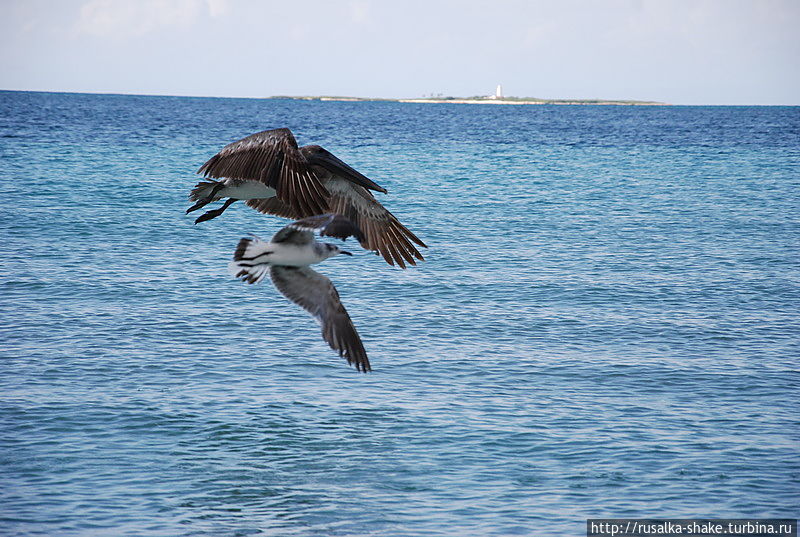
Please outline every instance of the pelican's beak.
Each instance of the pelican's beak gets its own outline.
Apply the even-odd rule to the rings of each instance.
[[[325,151],[321,154],[315,155],[314,159],[319,164],[335,174],[342,176],[355,183],[365,188],[373,190],[387,194],[387,190],[377,184],[329,152]]]

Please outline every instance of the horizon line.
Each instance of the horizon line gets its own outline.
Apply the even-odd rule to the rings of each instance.
[[[200,98],[215,99],[253,99],[272,100],[276,99],[319,100],[323,98],[335,98],[358,99],[366,101],[383,101],[400,102],[411,99],[418,100],[436,100],[447,101],[443,98],[415,97],[372,97],[321,95],[282,95],[260,96],[229,96],[207,95],[143,93],[127,93],[112,91],[86,91],[52,90],[10,89],[0,88],[0,92],[69,94],[82,95],[134,96],[149,97]],[[677,104],[654,101],[646,101],[635,99],[576,98],[540,98],[504,96],[504,98],[515,99],[532,99],[547,101],[597,101],[643,103],[636,106],[764,106],[787,107],[798,107],[800,104],[754,104],[750,103],[720,104],[705,103],[701,104]],[[453,99],[469,99],[472,97],[463,97],[447,96]],[[579,104],[575,105],[586,106],[591,104]]]

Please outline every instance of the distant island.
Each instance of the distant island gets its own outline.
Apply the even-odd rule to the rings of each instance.
[[[669,103],[650,101],[627,100],[589,99],[546,99],[527,97],[505,97],[489,96],[455,97],[450,96],[401,99],[375,98],[350,97],[345,96],[273,96],[267,98],[274,99],[313,100],[324,101],[373,102],[436,103],[475,104],[516,105],[625,105],[665,106]]]

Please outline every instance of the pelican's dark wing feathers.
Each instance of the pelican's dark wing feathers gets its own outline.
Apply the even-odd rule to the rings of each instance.
[[[327,277],[307,267],[272,266],[270,272],[272,280],[276,288],[286,297],[306,310],[320,322],[322,329],[322,337],[328,344],[359,371],[366,372],[371,370],[370,364],[361,340],[345,308],[341,303],[338,292]]]
[[[300,214],[309,215],[328,213],[327,204],[328,193],[300,150],[294,137],[290,130],[286,128],[258,132],[228,145],[210,159],[197,171],[207,177],[259,181],[276,190],[278,199],[289,205]]]
[[[301,218],[301,215],[289,205],[283,202],[276,197],[270,198],[250,199],[245,201],[246,205],[264,214],[270,214],[289,219],[296,220]]]
[[[395,216],[379,203],[369,191],[359,186],[345,181],[336,176],[333,176],[326,181],[326,187],[330,193],[329,204],[331,211],[345,216],[357,226],[364,233],[364,240],[360,242],[364,248],[379,252],[390,265],[398,264],[403,269],[407,264],[416,265],[416,260],[425,260],[412,242],[423,247],[427,247],[421,240],[397,220]]]
[[[424,243],[402,224],[372,196],[370,192],[363,188],[343,180],[328,176],[326,186],[330,193],[329,204],[331,211],[345,216],[363,232],[362,246],[366,249],[378,252],[391,265],[397,264],[405,269],[406,262],[415,266],[415,260],[425,260],[413,243],[426,248]],[[295,219],[301,216],[289,206],[276,198],[246,200],[246,205],[260,212]]]

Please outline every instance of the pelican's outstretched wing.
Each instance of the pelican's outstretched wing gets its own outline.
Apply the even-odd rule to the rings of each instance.
[[[334,177],[326,179],[326,186],[330,193],[329,203],[332,211],[345,216],[363,232],[363,240],[359,240],[364,248],[380,253],[390,265],[396,264],[404,268],[406,262],[415,266],[415,258],[420,261],[425,259],[411,242],[423,247],[427,247],[422,241],[402,224],[365,189]],[[301,217],[289,206],[273,196],[273,198],[247,200],[247,205],[260,212],[288,218],[297,218]]]
[[[300,150],[292,133],[287,127],[257,133],[227,145],[203,165],[197,172],[209,177],[259,181],[275,189],[278,198],[302,215],[314,215],[328,212],[327,203],[328,193]]]
[[[334,176],[326,180],[326,187],[330,193],[329,204],[331,211],[345,216],[363,231],[364,239],[361,243],[364,248],[380,253],[390,265],[398,264],[403,269],[407,264],[416,265],[416,260],[425,260],[412,242],[423,247],[427,247],[419,238],[398,221],[396,217],[380,204],[368,190]]]
[[[277,289],[290,300],[305,309],[320,322],[322,329],[322,337],[328,344],[359,371],[366,372],[371,370],[369,361],[361,340],[345,308],[341,303],[338,292],[327,277],[307,267],[272,266],[270,270],[272,280]]]
[[[283,202],[276,197],[264,198],[246,200],[246,205],[264,214],[270,214],[282,217],[284,218],[296,220],[303,217],[289,205]]]

